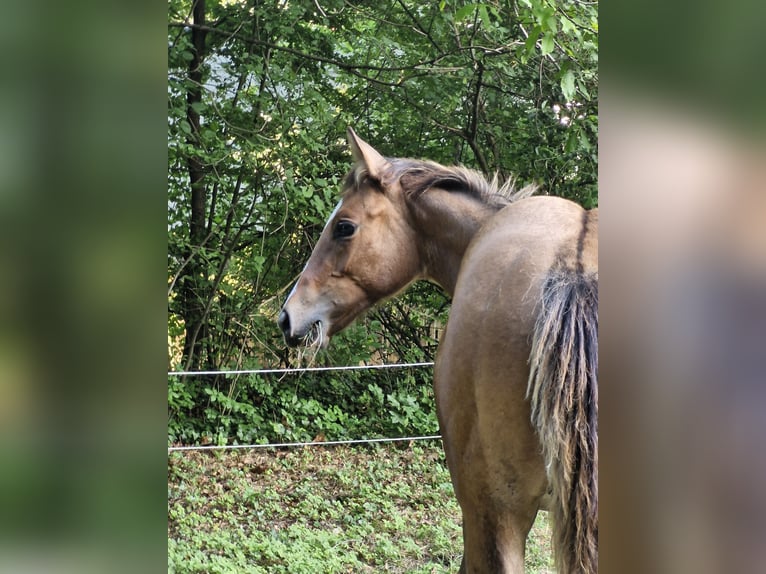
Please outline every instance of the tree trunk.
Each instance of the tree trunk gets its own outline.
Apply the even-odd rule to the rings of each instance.
[[[191,208],[189,224],[189,246],[191,257],[181,281],[184,305],[185,337],[183,353],[185,370],[197,370],[202,360],[202,342],[205,336],[204,315],[206,296],[209,288],[202,249],[206,234],[206,214],[207,192],[205,181],[205,166],[196,155],[191,153],[187,161],[191,194]],[[194,0],[192,12],[193,24],[191,31],[192,44],[194,48],[193,57],[189,64],[188,72],[191,86],[187,93],[187,121],[192,129],[186,141],[198,149],[200,144],[200,116],[194,105],[202,101],[203,70],[202,65],[205,54],[205,0]]]

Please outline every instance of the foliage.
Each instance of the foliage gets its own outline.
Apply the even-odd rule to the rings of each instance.
[[[168,523],[168,571],[181,574],[198,572],[306,573],[316,574],[342,572],[444,573],[458,571],[462,549],[459,508],[452,494],[452,487],[439,444],[406,448],[393,446],[366,448],[329,447],[278,452],[256,451],[217,453],[172,453],[169,460]],[[546,572],[552,569],[547,514],[541,511],[527,544],[527,572]]]
[[[596,205],[597,41],[596,5],[590,2],[539,0],[475,3],[452,0],[430,3],[402,0],[380,3],[250,1],[168,0],[168,303],[169,369],[218,369],[296,366],[298,360],[286,350],[274,321],[281,301],[296,278],[337,199],[341,179],[351,164],[343,137],[348,124],[387,155],[421,157],[518,178],[519,183],[539,182],[547,192],[568,197],[588,206]],[[424,374],[379,373],[289,379],[198,377],[169,380],[171,440],[253,440],[343,436],[432,428],[434,408],[415,414],[413,407],[427,405],[430,384]],[[439,329],[445,324],[448,301],[434,286],[419,285],[394,302],[372,312],[355,327],[335,339],[329,353],[317,357],[317,364],[432,360]]]
[[[172,443],[249,444],[256,442],[285,442],[405,436],[438,434],[431,380],[431,369],[413,369],[405,374],[376,372],[374,379],[369,373],[355,371],[338,373],[307,373],[289,376],[281,380],[268,376],[250,375],[235,382],[210,386],[203,389],[206,406],[201,415],[195,413],[193,396],[178,379],[171,379],[169,385],[169,406],[175,414],[169,424],[169,438]]]

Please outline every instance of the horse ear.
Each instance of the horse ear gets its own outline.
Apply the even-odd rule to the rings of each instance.
[[[370,176],[375,179],[380,180],[385,169],[389,165],[387,161],[381,154],[365,141],[358,137],[352,128],[348,127],[347,133],[348,141],[352,151],[354,159],[359,162],[360,161],[364,163]]]

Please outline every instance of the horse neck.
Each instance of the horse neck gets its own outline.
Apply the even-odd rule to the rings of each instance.
[[[472,239],[486,220],[497,212],[497,209],[487,205],[465,193],[451,192],[432,188],[413,201],[411,208],[415,221],[415,227],[419,233],[419,249],[425,278],[438,284],[452,297],[463,257]]]

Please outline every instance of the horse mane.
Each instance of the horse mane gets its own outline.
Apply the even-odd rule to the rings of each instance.
[[[394,160],[394,170],[404,189],[415,200],[430,189],[437,188],[450,192],[464,193],[485,204],[499,209],[511,203],[532,195],[538,190],[535,184],[516,189],[514,179],[509,179],[501,183],[496,172],[490,181],[483,174],[478,171],[461,166],[446,166],[430,161],[404,160]]]
[[[436,188],[451,192],[464,193],[488,206],[500,209],[512,202],[531,196],[538,191],[538,185],[532,184],[516,189],[515,180],[511,178],[501,184],[497,172],[490,181],[481,172],[461,166],[445,166],[432,161],[395,158],[388,158],[393,170],[385,176],[386,183],[398,180],[406,194],[412,199],[416,200],[430,189]],[[348,174],[345,181],[345,187],[359,186],[368,175],[366,167],[360,161]]]

